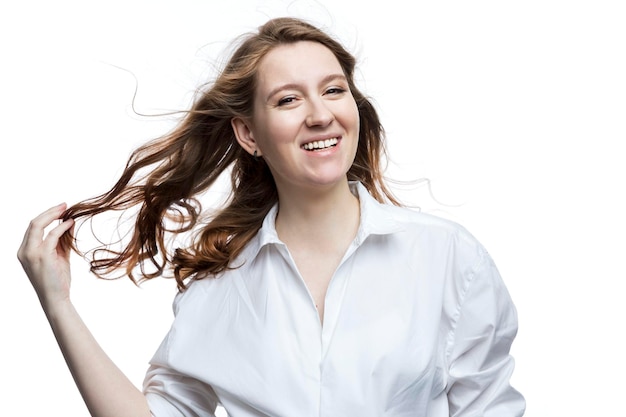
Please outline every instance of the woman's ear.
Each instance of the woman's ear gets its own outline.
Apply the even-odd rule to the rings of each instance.
[[[242,118],[236,117],[231,119],[231,124],[237,140],[240,145],[245,150],[251,155],[260,156],[260,151],[254,138],[248,122]]]

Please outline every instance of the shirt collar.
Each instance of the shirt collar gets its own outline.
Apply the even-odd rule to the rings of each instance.
[[[357,243],[360,244],[370,235],[383,235],[395,233],[404,230],[403,224],[398,216],[397,207],[385,204],[379,202],[371,196],[363,184],[359,182],[350,182],[350,187],[353,193],[358,196],[360,203],[360,225],[356,237]]]
[[[395,233],[404,230],[404,226],[397,214],[397,207],[392,206],[385,204],[379,202],[371,196],[363,184],[351,181],[349,184],[351,191],[359,198],[360,206],[360,224],[355,239],[355,243],[359,245],[370,235],[382,235]],[[275,222],[278,209],[278,202],[270,210],[266,216],[258,233],[249,243],[242,253],[245,259],[253,259],[265,245],[272,244],[284,245],[284,244],[279,238],[276,231]]]

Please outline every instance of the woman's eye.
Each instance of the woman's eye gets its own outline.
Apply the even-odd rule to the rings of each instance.
[[[292,103],[296,100],[296,98],[292,96],[288,96],[288,97],[281,98],[278,102],[278,106],[280,106]]]
[[[326,90],[326,94],[339,94],[345,92],[345,89],[338,87],[333,87]]]

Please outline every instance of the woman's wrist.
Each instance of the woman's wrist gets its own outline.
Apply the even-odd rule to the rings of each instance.
[[[76,311],[69,297],[51,299],[47,299],[43,297],[40,297],[40,302],[48,320],[52,323],[52,321],[56,321],[63,318],[69,314],[76,314]]]

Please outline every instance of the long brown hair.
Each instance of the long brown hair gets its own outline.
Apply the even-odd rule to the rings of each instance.
[[[172,268],[179,288],[184,290],[186,278],[215,275],[232,266],[231,262],[259,230],[267,213],[277,201],[277,190],[267,164],[261,159],[255,159],[238,145],[231,126],[232,117],[251,117],[259,62],[271,49],[279,45],[301,41],[318,42],[331,50],[340,63],[359,111],[360,127],[358,148],[354,162],[348,173],[348,179],[361,182],[375,199],[399,204],[384,184],[381,167],[385,155],[383,130],[373,105],[354,85],[355,58],[335,40],[314,26],[296,18],[279,18],[268,21],[256,32],[245,37],[215,81],[203,90],[177,128],[165,136],[142,146],[132,153],[120,178],[110,191],[74,205],[67,210],[63,217],[85,220],[105,211],[121,211],[140,206],[129,241],[119,250],[113,250],[107,245],[93,252],[91,271],[101,278],[121,268],[134,282],[161,276],[166,269]],[[196,197],[208,189],[224,171],[231,168],[231,194],[224,207],[205,224],[200,225],[201,207]],[[183,233],[196,230],[190,246],[168,253],[165,236]],[[80,253],[75,237],[65,234],[63,243]],[[138,280],[133,272],[138,266],[140,275]]]

